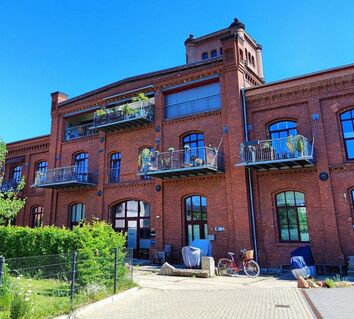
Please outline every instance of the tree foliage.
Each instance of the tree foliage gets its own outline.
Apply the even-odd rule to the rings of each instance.
[[[19,192],[23,189],[25,185],[25,180],[23,176],[21,180],[17,186],[13,188],[9,188],[3,187],[4,183],[4,177],[5,159],[7,154],[7,150],[6,145],[0,137],[0,224],[10,223],[17,215],[20,210],[24,207],[25,203],[25,199],[19,198]]]

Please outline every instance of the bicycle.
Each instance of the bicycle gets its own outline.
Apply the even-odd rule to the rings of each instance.
[[[240,257],[236,262],[234,258],[235,253],[230,252],[226,253],[230,256],[230,259],[226,258],[220,258],[218,261],[217,267],[219,274],[226,276],[237,276],[243,271],[248,277],[255,278],[260,274],[260,268],[257,262],[253,260],[253,250],[248,250],[248,252],[245,248],[240,250]]]

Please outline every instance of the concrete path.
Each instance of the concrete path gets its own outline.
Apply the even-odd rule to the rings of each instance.
[[[350,318],[354,318],[354,288],[337,288],[333,289],[316,289],[306,290],[305,292],[308,296],[313,304],[316,308],[320,315],[325,319]]]
[[[127,319],[146,318],[152,319],[163,318],[178,318],[209,319],[223,318],[227,319],[246,318],[302,318],[314,318],[302,294],[296,287],[296,281],[280,280],[270,277],[261,277],[254,279],[243,277],[234,278],[226,277],[219,277],[204,279],[161,276],[148,272],[141,272],[135,273],[134,278],[141,288],[136,292],[119,301],[94,310],[79,317],[81,319],[94,319],[123,318]]]

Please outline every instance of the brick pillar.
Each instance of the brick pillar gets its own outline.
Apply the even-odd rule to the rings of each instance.
[[[228,132],[225,136],[223,146],[225,157],[225,168],[226,190],[228,213],[228,221],[227,230],[229,234],[229,240],[228,245],[230,250],[235,251],[243,247],[251,248],[250,218],[249,220],[248,196],[245,169],[243,168],[236,168],[235,164],[239,162],[239,148],[244,139],[242,116],[242,110],[240,90],[241,86],[240,81],[242,77],[238,70],[237,63],[237,49],[238,41],[242,41],[236,34],[222,39],[224,58],[223,72],[221,77],[222,105],[222,116],[224,125],[228,127]]]
[[[324,254],[326,264],[335,265],[343,265],[345,264],[343,253],[341,249],[336,215],[336,210],[334,200],[333,187],[332,189],[331,177],[325,181],[318,180],[318,188],[314,187],[315,190],[319,192],[320,198],[320,203],[322,211],[324,230],[325,237],[323,238],[324,244],[323,256]],[[311,115],[312,114],[316,113],[320,115],[320,119],[314,122],[315,127],[314,134],[314,147],[316,158],[316,167],[318,176],[321,172],[325,172],[329,173],[329,165],[327,157],[327,147],[324,134],[320,102],[318,98],[310,98],[308,102]]]
[[[48,156],[48,168],[55,168],[60,162],[60,149],[62,137],[62,122],[58,115],[58,104],[64,101],[69,97],[65,94],[60,92],[55,92],[51,94],[51,127],[49,147]],[[44,225],[50,225],[56,223],[56,207],[57,191],[48,189],[45,193],[44,208]]]

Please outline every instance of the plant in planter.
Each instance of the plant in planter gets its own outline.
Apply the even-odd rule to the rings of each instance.
[[[143,92],[140,92],[138,95],[132,98],[132,102],[145,101],[149,100],[150,99],[146,96],[145,95]]]
[[[267,141],[262,144],[262,154],[263,160],[269,160],[269,159],[273,160],[274,156],[273,155],[273,150],[270,142]]]
[[[123,115],[124,117],[128,117],[130,118],[135,116],[136,112],[136,110],[132,108],[129,104],[125,104],[122,108]]]
[[[295,145],[296,151],[300,153],[302,157],[304,154],[304,148],[305,150],[304,142],[301,136],[297,135],[299,136],[296,136],[295,141]]]
[[[287,139],[286,146],[290,154],[293,156],[295,152],[295,141],[293,136],[291,134]]]
[[[96,110],[95,113],[96,116],[102,116],[106,114],[107,114],[107,110],[103,108]]]
[[[140,152],[140,153],[138,157],[138,163],[141,172],[145,172],[149,171],[152,165],[151,160],[153,153],[150,149],[146,148]]]
[[[198,166],[202,166],[204,161],[200,158],[196,158],[195,161],[195,165]]]

